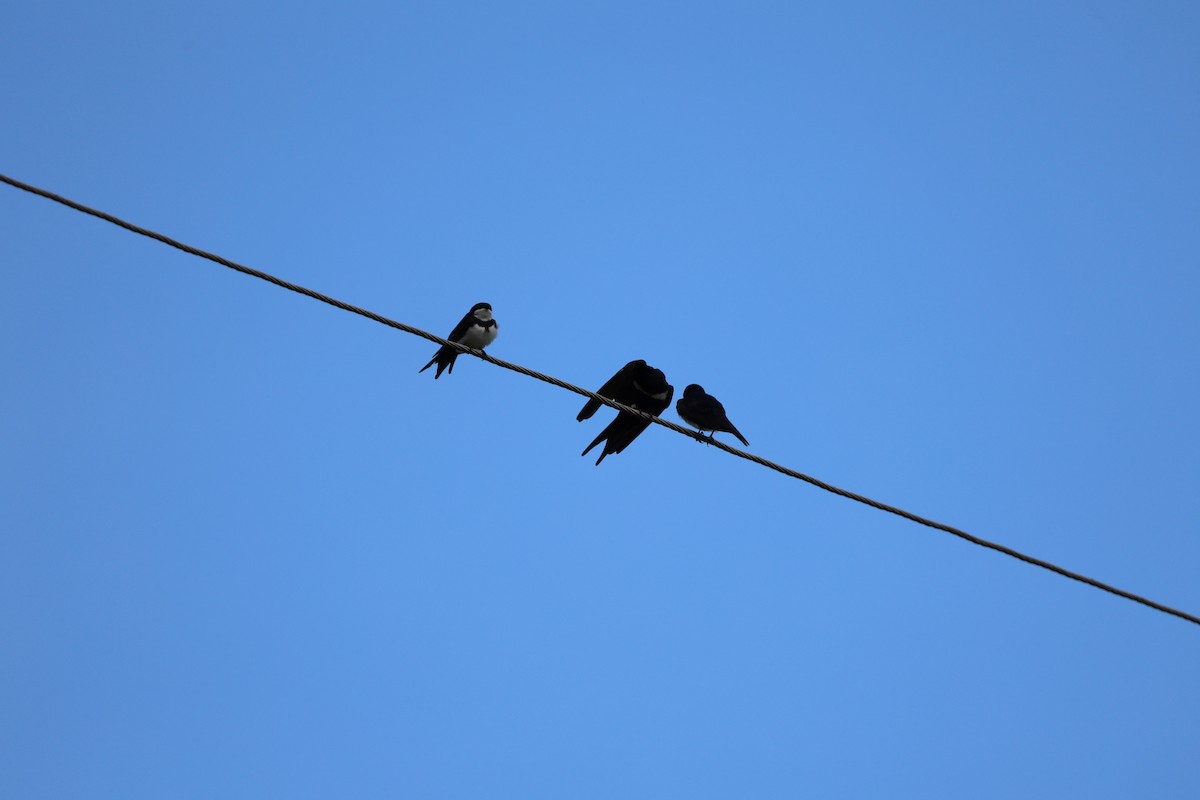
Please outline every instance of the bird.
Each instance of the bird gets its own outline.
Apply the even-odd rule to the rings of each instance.
[[[498,333],[498,324],[493,317],[491,304],[486,303],[476,303],[446,338],[451,341],[481,350],[494,341]],[[455,360],[460,353],[457,349],[444,345],[436,351],[433,357],[419,372],[423,372],[436,362],[435,380],[446,370],[452,373]]]
[[[705,431],[733,433],[747,448],[750,444],[746,439],[728,419],[723,406],[715,397],[708,395],[700,385],[690,384],[684,390],[683,395],[676,405],[676,410],[679,416],[690,425],[697,428],[701,434]]]
[[[665,375],[661,370],[648,366],[644,360],[639,359],[627,363],[598,390],[597,394],[628,406],[659,416],[669,407],[674,388],[667,383]],[[615,418],[588,446],[580,455],[585,455],[603,441],[604,446],[596,463],[597,467],[609,454],[620,453],[649,426],[651,421],[625,411],[620,411]],[[591,417],[603,405],[599,400],[589,399],[577,416],[577,421],[582,421]]]

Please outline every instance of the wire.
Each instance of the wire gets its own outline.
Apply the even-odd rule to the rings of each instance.
[[[1200,626],[1200,617],[1168,606],[958,529],[830,484],[813,477],[736,448],[635,408],[629,407],[562,380],[492,356],[484,352],[442,338],[417,328],[388,318],[186,244],[48,191],[0,174],[0,182],[45,198],[186,252],[388,326],[458,350],[505,369],[525,375],[600,402],[615,409],[638,416],[688,437],[702,441],[728,453],[835,494],[928,527],[948,533],[974,544],[997,552]]]

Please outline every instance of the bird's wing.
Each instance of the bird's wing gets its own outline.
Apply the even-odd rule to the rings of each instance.
[[[728,418],[723,406],[716,398],[706,395],[702,401],[702,410],[707,421],[711,423],[711,429],[715,431],[722,431],[734,434],[745,446],[749,446],[748,440],[742,435]]]
[[[725,411],[723,405],[715,397],[706,394],[697,402],[697,406],[706,416],[718,419],[725,419]]]
[[[471,325],[477,321],[472,313],[468,312],[446,338],[458,344],[464,338]]]
[[[651,424],[649,420],[621,411],[610,427],[614,429],[605,448],[614,453],[620,453]],[[636,402],[628,404],[655,416],[660,416],[669,407],[673,394],[673,388],[668,384],[666,394],[660,398],[651,396],[642,395]]]
[[[645,360],[635,360],[628,363],[610,378],[596,393],[619,402],[626,403],[632,386],[633,376],[636,369],[645,365]],[[603,405],[599,400],[589,399],[585,404],[577,416],[577,422],[590,418]]]

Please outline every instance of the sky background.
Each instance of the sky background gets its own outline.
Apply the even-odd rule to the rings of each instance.
[[[1200,783],[1200,628],[800,483],[656,427],[599,467],[578,454],[612,415],[575,422],[582,398],[467,357],[441,381],[417,372],[435,350],[429,343],[219,267],[12,188],[0,185],[0,531],[0,796],[15,798],[1195,797]],[[1197,614],[1200,609],[1200,6],[1194,3],[488,3],[270,4],[8,3],[0,59],[0,171],[281,277],[444,336],[474,302],[490,301],[501,327],[492,354],[594,389],[634,357],[663,369],[677,392],[697,381],[721,400],[758,455]]]

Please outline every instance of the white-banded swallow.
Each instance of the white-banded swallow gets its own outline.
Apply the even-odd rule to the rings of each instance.
[[[498,325],[493,317],[490,303],[476,303],[446,338],[451,341],[481,350],[494,341],[498,333]],[[446,370],[452,373],[455,360],[461,352],[448,346],[442,346],[419,372],[423,372],[436,362],[435,380]]]
[[[697,428],[702,435],[704,431],[717,432],[730,432],[748,447],[749,443],[746,439],[728,419],[723,406],[715,397],[707,394],[701,386],[693,384],[686,387],[681,398],[676,405],[676,410],[679,416],[690,425]]]
[[[625,365],[596,392],[600,395],[631,407],[659,416],[669,407],[674,388],[668,384],[663,372],[647,365],[645,361],[638,359]],[[585,455],[599,443],[605,443],[596,465],[600,464],[607,455],[621,452],[649,426],[650,421],[622,410],[580,455]],[[589,418],[604,404],[592,398],[583,407],[577,416],[578,422]]]

